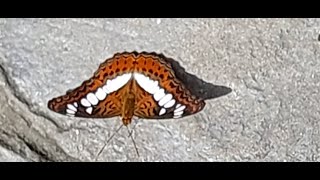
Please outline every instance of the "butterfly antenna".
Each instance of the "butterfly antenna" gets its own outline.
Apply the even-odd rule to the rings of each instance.
[[[131,130],[131,133],[128,126],[126,126],[128,131],[129,135],[130,136],[135,148],[136,152],[138,156],[139,157],[140,157],[136,144],[133,138],[133,136],[131,136],[132,132]]]
[[[97,160],[101,153],[102,153],[106,146],[116,134],[120,131],[123,126],[123,124],[121,124],[121,126],[111,135],[113,136],[109,136],[111,137],[106,141],[108,142],[104,143],[104,145],[99,152],[96,157],[97,157],[96,160]]]
[[[132,136],[133,131],[135,128],[138,122],[136,121],[140,119],[134,119],[135,123],[133,127],[130,132],[128,137]]]

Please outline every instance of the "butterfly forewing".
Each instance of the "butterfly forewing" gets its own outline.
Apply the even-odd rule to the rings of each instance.
[[[138,99],[137,103],[138,105],[143,104],[143,107],[137,106],[135,113],[135,115],[143,118],[148,118],[150,119],[155,118],[160,119],[173,118],[177,118],[193,114],[203,109],[205,104],[203,100],[199,99],[191,94],[191,93],[175,75],[170,64],[165,61],[163,56],[152,54],[144,54],[137,57],[135,70],[134,77],[142,91],[138,90],[136,94],[139,95],[144,91],[144,98]]]
[[[69,90],[66,95],[61,96],[53,99],[48,102],[48,107],[52,110],[59,113],[79,117],[89,117],[96,118],[111,117],[115,116],[120,115],[122,106],[121,101],[122,94],[124,87],[128,82],[132,80],[133,64],[133,58],[121,58],[118,56],[116,56],[107,60],[100,65],[99,69],[95,72],[93,77],[88,80],[83,82],[81,86],[73,90]]]

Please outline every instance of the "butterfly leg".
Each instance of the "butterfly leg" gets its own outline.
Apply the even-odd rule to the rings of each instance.
[[[114,132],[116,133],[113,133],[107,141],[108,142],[104,143],[104,145],[100,150],[97,155],[95,159],[96,161],[98,159],[101,153],[102,153],[106,146],[116,134],[120,131],[124,124],[121,124],[119,128]]]
[[[141,118],[134,119],[133,117],[134,122],[135,120],[135,125],[134,123],[133,127],[130,132],[128,137],[130,137],[132,135],[133,131],[138,123],[138,120]]]
[[[129,134],[133,131],[130,132],[128,125],[127,127],[126,125],[129,135],[130,136],[135,148],[136,152],[138,156],[139,157],[140,157],[136,144],[133,138],[134,137]]]

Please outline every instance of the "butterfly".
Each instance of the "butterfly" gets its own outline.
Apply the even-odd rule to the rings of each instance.
[[[97,118],[109,118],[117,116],[121,116],[123,124],[126,126],[131,123],[133,116],[145,119],[162,119],[179,118],[194,114],[200,111],[204,108],[205,104],[204,100],[195,96],[191,92],[176,75],[168,58],[161,54],[142,52],[125,52],[118,53],[101,64],[98,69],[91,78],[85,81],[78,87],[69,91],[64,95],[54,98],[48,102],[48,108],[55,112],[66,115],[78,117]]]

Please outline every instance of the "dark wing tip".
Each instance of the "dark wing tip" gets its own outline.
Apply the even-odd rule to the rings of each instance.
[[[61,114],[65,114],[66,112],[66,105],[62,103],[62,98],[58,97],[59,98],[54,98],[50,100],[49,100],[47,105],[49,109],[53,111]]]

